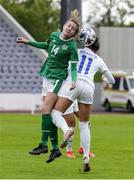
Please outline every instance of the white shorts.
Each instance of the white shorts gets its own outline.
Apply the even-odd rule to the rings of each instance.
[[[71,91],[70,91],[69,87],[70,89],[70,81],[68,80],[64,82],[58,94],[58,96],[64,97],[72,101],[73,103],[77,98],[78,102],[86,104],[92,104],[93,102],[94,90],[93,88],[86,80],[82,79],[77,79],[77,81],[76,88]]]
[[[42,96],[46,96],[48,92],[48,90],[50,83],[48,80],[49,79],[43,78],[43,83],[42,92]]]
[[[51,81],[45,78],[43,78],[43,85],[42,92],[42,96],[46,96],[48,92],[52,92]],[[69,114],[74,112],[78,112],[79,110],[77,100],[75,100],[71,106],[65,111],[64,115]]]
[[[43,85],[42,92],[42,96],[46,96],[48,92],[52,92],[57,94],[59,91],[63,83],[63,81],[61,80],[52,80],[45,78],[43,78]]]
[[[80,111],[79,110],[78,105],[78,103],[76,99],[72,104],[64,113],[64,115],[70,114],[76,112]]]

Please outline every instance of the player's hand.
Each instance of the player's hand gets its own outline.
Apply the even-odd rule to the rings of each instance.
[[[74,81],[71,83],[70,90],[74,90],[72,89],[76,88],[76,82]]]
[[[19,43],[24,43],[24,44],[28,42],[28,40],[22,37],[17,37],[16,42]]]
[[[108,81],[106,77],[105,77],[103,74],[101,78],[102,80],[102,85],[104,89],[107,89],[109,85],[108,86]]]
[[[104,81],[108,83],[108,79],[104,76],[106,75],[102,75],[101,79],[103,80],[101,81]]]

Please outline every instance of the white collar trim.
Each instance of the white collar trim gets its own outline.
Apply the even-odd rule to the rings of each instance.
[[[64,39],[61,37],[61,33],[60,35],[60,39],[63,41],[68,41],[72,39],[73,39],[73,37],[68,39]]]

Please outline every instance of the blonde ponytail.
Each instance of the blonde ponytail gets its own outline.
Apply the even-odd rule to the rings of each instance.
[[[77,26],[78,27],[75,33],[75,35],[76,37],[79,32],[80,26],[80,20],[79,11],[77,9],[73,9],[75,10],[71,11],[71,14],[68,20],[67,19],[67,23],[69,21],[73,21]]]

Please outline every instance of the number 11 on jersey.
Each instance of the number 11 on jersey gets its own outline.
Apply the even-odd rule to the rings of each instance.
[[[88,59],[87,59],[87,56],[86,55],[82,55],[82,58],[80,62],[80,65],[79,64],[78,73],[81,73],[82,71],[84,71],[84,74],[88,74],[91,65],[93,60],[91,57],[88,57]],[[84,66],[85,63],[87,63],[87,65],[86,66]],[[87,59],[87,60],[86,59]],[[88,61],[87,61],[88,60]]]

